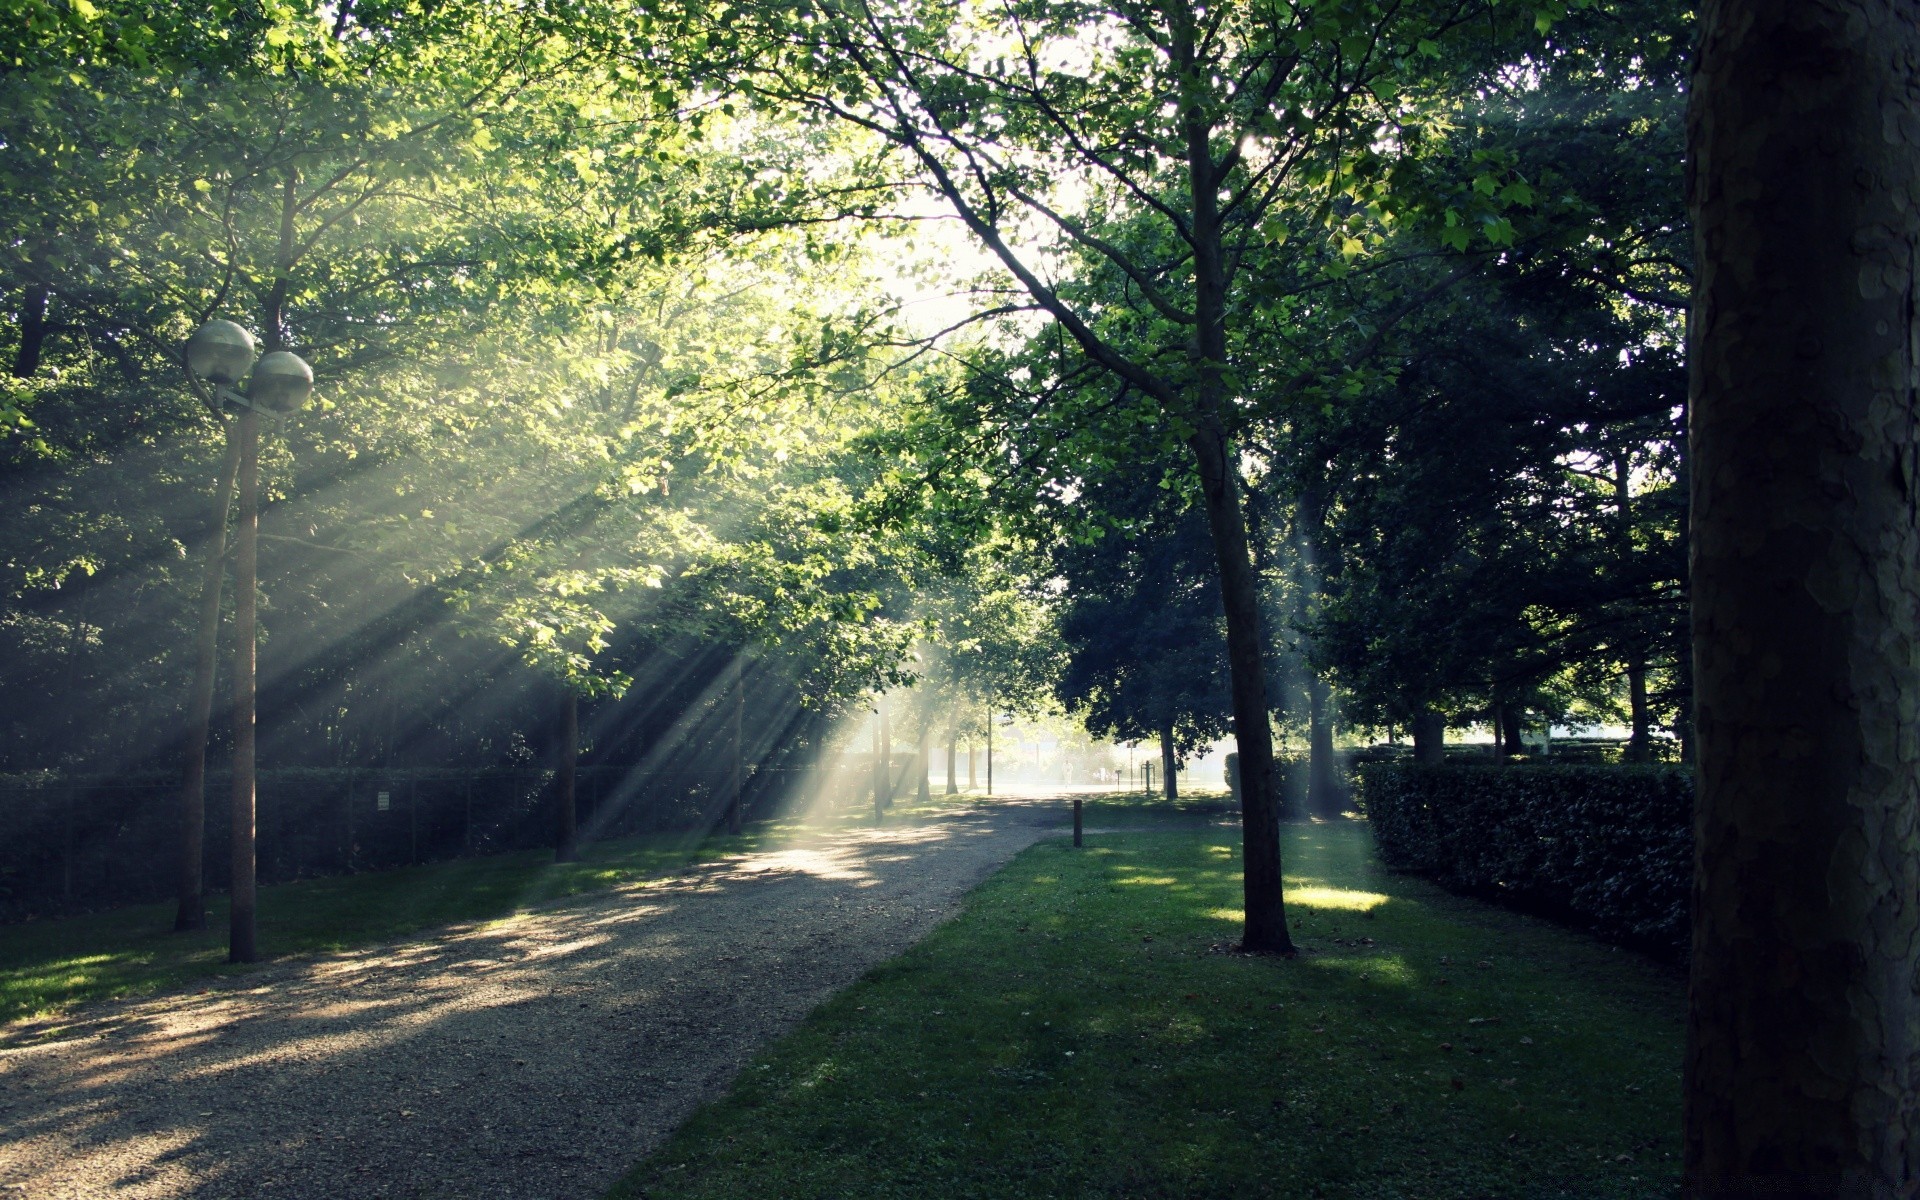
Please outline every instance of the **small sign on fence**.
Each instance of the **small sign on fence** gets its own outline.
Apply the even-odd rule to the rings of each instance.
[[[377,791],[376,804],[376,810],[382,812],[389,811],[391,806],[391,795],[390,791],[384,790]]]

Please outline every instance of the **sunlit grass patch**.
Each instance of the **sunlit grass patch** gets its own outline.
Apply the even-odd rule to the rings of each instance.
[[[1292,888],[1286,895],[1287,904],[1304,908],[1340,910],[1359,912],[1370,911],[1386,903],[1389,897],[1383,893],[1316,886]]]
[[[581,863],[555,864],[550,851],[529,851],[264,887],[259,892],[259,941],[268,957],[327,952],[393,940],[445,925],[506,919],[529,906],[634,883],[682,869],[689,863],[758,848],[784,835],[782,829],[751,826],[741,835],[705,839],[678,834],[590,844]],[[0,1024],[55,1014],[87,1001],[149,992],[248,969],[225,963],[227,913],[223,897],[213,897],[205,931],[172,933],[172,904],[143,905],[76,917],[0,927]]]
[[[703,1110],[612,1193],[620,1197],[1352,1197],[1356,1200],[1641,1199],[1675,1194],[1682,986],[1675,974],[1631,954],[1377,870],[1360,827],[1326,826],[1286,833],[1294,933],[1304,952],[1290,961],[1236,954],[1240,893],[1237,845],[1228,830],[1112,834],[1077,852],[1060,839],[1033,848],[976,892],[958,919],[826,1005],[742,1073],[731,1096]]]

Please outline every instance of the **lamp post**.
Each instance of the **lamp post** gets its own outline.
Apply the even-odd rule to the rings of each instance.
[[[275,420],[302,407],[312,393],[313,371],[300,357],[284,350],[271,351],[254,362],[254,338],[234,322],[210,319],[190,337],[186,347],[188,370],[209,384],[219,406],[233,405],[239,412],[232,432],[239,450],[237,481],[239,508],[235,534],[235,602],[232,718],[234,746],[230,834],[231,861],[229,962],[244,963],[256,960],[255,789],[256,628],[259,421],[262,413]],[[251,373],[245,393],[234,390]]]

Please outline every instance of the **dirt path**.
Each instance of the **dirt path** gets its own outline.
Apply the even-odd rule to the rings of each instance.
[[[594,1197],[705,1100],[720,1093],[751,1054],[873,965],[900,953],[952,912],[967,891],[1040,836],[1059,830],[1064,805],[1031,800],[996,803],[936,823],[829,834],[493,925],[451,930],[434,940],[269,967],[216,990],[97,1007],[83,1037],[0,1051],[0,1198],[448,1197],[529,1200]]]

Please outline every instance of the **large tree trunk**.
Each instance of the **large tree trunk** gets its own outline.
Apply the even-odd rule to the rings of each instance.
[[[1177,756],[1174,738],[1173,721],[1164,721],[1160,731],[1160,741],[1164,797],[1170,804],[1178,801],[1177,772]]]
[[[1416,712],[1412,722],[1412,732],[1415,762],[1424,765],[1439,765],[1445,761],[1444,741],[1446,726],[1446,719],[1443,714],[1428,708],[1422,708]]]
[[[205,544],[194,648],[194,666],[182,737],[182,782],[179,797],[179,837],[176,881],[177,907],[174,927],[177,932],[205,928],[204,854],[206,745],[209,737],[214,694],[227,527],[240,457],[240,443],[232,424],[225,428],[225,449],[215,495],[213,519]]]
[[[1498,711],[1500,724],[1499,741],[1502,748],[1502,761],[1505,762],[1507,756],[1516,756],[1524,753],[1524,746],[1521,737],[1521,712],[1518,707],[1509,704],[1501,706]]]
[[[1228,398],[1226,276],[1219,205],[1220,186],[1212,139],[1212,114],[1197,100],[1209,87],[1196,60],[1198,32],[1192,10],[1173,7],[1168,10],[1170,58],[1188,82],[1189,101],[1182,104],[1179,118],[1185,147],[1194,281],[1194,326],[1191,355],[1195,417],[1191,445],[1219,573],[1228,646],[1234,729],[1242,777],[1244,923],[1242,947],[1249,952],[1296,953],[1286,925],[1279,834],[1280,807],[1276,787],[1257,577],[1252,565],[1238,483],[1238,463],[1223,420]]]
[[[579,737],[578,730],[578,692],[570,685],[565,685],[560,708],[560,751],[556,783],[555,861],[564,863],[578,861],[577,838],[577,772]]]
[[[230,929],[229,962],[250,963],[257,958],[255,909],[256,899],[255,859],[256,637],[259,416],[251,409],[243,409],[235,422],[234,433],[240,447],[237,472],[239,510],[236,525],[236,581],[232,715],[233,754],[230,825]]]
[[[1691,332],[1692,585],[1699,768],[1683,1166],[1692,1196],[1906,1197],[1920,1184],[1920,828],[1915,827],[1920,751],[1913,731],[1920,702],[1920,419],[1915,247],[1920,238],[1920,16],[1911,0],[1707,0],[1689,118],[1690,183],[1699,267]]]

